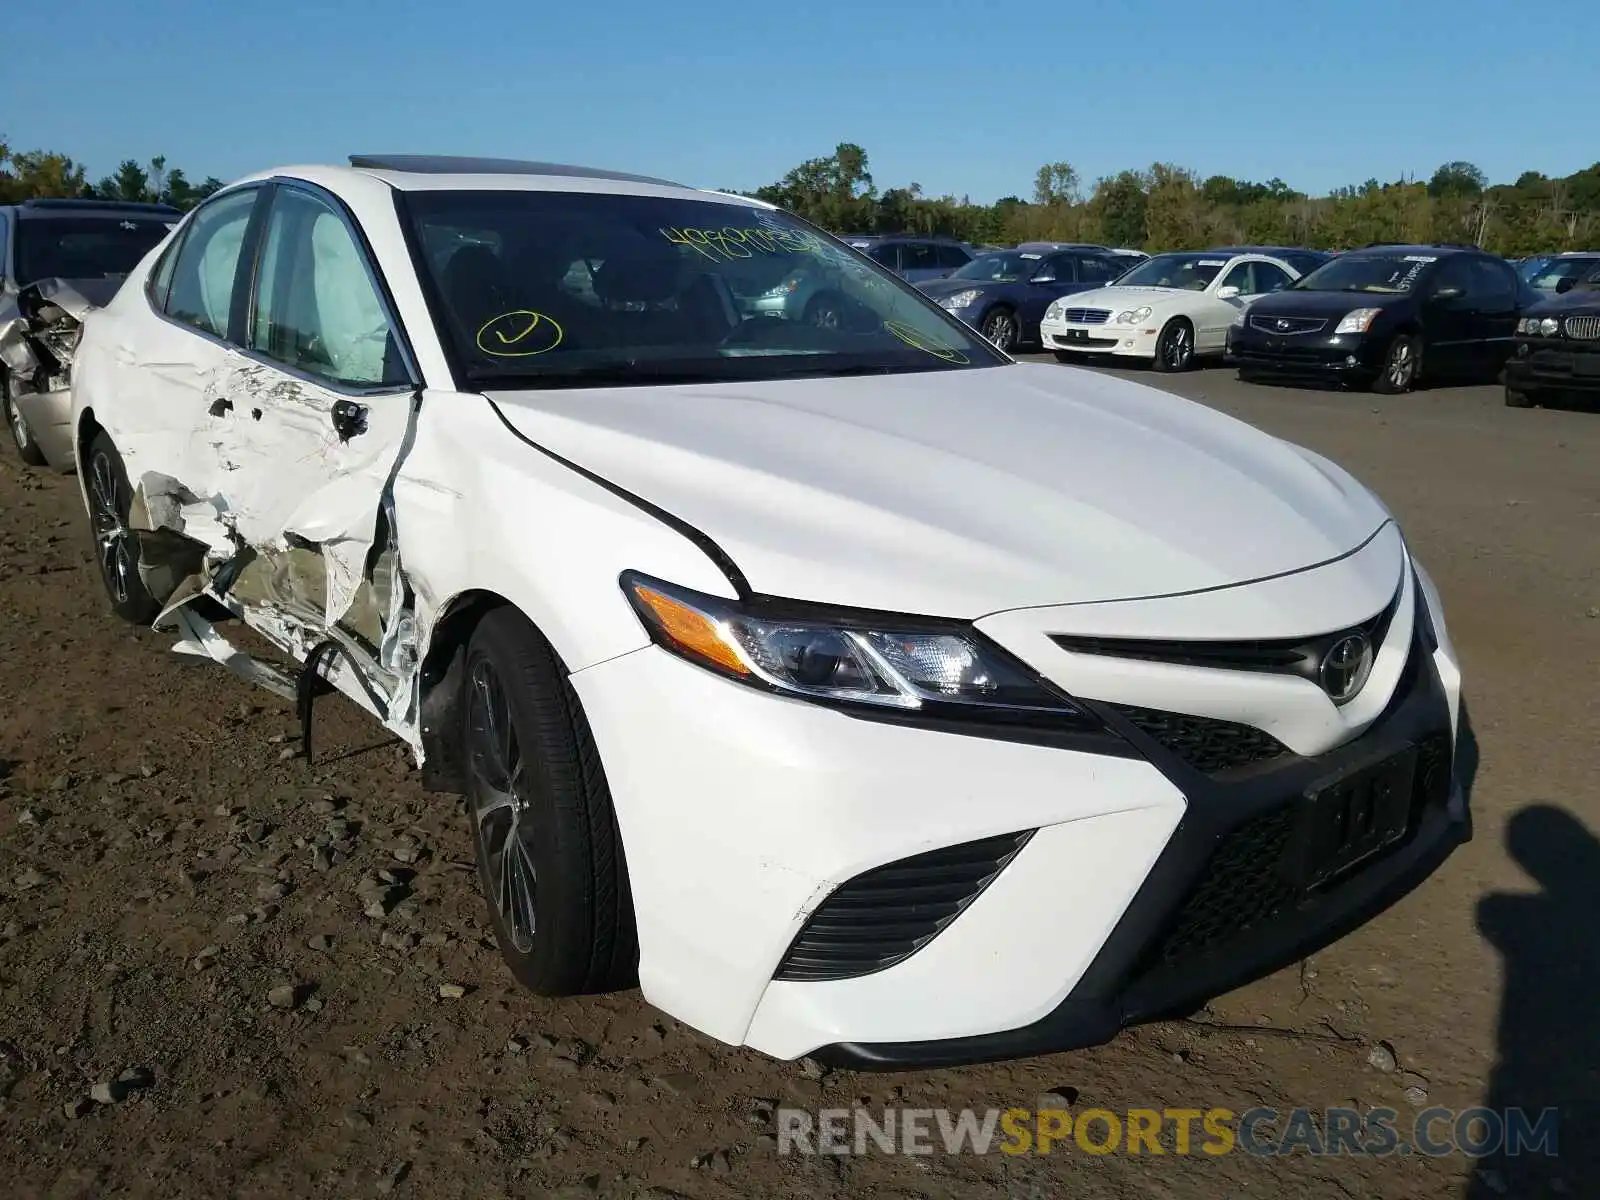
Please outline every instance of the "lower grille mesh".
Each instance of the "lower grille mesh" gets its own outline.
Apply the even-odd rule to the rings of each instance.
[[[1287,912],[1306,900],[1313,892],[1294,882],[1283,870],[1302,807],[1290,802],[1254,817],[1222,837],[1198,885],[1193,889],[1151,957],[1152,967],[1182,961]],[[1425,811],[1446,805],[1451,779],[1451,737],[1441,733],[1419,742],[1411,805],[1410,828],[1413,832]],[[1397,849],[1404,839],[1387,851]]]
[[[1217,719],[1114,704],[1109,706],[1146,734],[1196,769],[1207,774],[1216,774],[1270,761],[1292,752],[1268,733],[1251,726]]]
[[[1018,853],[1033,832],[1027,830],[937,850],[872,869],[838,887],[813,912],[785,954],[774,976],[776,980],[805,981],[839,980],[868,974],[891,967],[919,950],[960,914]]]

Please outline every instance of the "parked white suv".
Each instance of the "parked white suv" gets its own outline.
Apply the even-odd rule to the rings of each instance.
[[[968,1062],[1084,1045],[1237,984],[1330,939],[1427,875],[1465,834],[1467,812],[1452,767],[1460,681],[1435,593],[1381,502],[1333,463],[1166,392],[1071,369],[1015,363],[886,270],[795,218],[761,203],[634,176],[500,160],[353,158],[352,165],[269,170],[204,202],[85,326],[74,386],[77,454],[105,581],[118,614],[179,633],[179,646],[301,702],[310,754],[310,700],[324,678],[412,746],[431,788],[465,796],[492,926],[517,978],[550,995],[639,984],[649,1000],[709,1035],[777,1055],[870,1065]],[[828,326],[741,313],[727,278],[755,257],[822,263],[839,282],[839,319]],[[230,644],[223,609],[301,667],[289,676]]]

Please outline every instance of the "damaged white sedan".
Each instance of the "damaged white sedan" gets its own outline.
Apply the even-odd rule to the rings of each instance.
[[[1455,753],[1461,680],[1435,591],[1383,504],[1335,464],[1198,405],[1135,383],[1010,359],[891,274],[805,223],[758,201],[615,173],[519,162],[398,157],[265,172],[210,197],[88,325],[76,360],[74,439],[102,573],[117,613],[298,702],[309,756],[312,698],[326,680],[411,746],[429,787],[464,796],[495,934],[517,979],[546,995],[640,984],[647,999],[709,1035],[775,1055],[870,1066],[959,1063],[1091,1045],[1129,1023],[1184,1009],[1321,945],[1423,880],[1468,833],[1468,811]],[[816,263],[833,292],[826,324],[747,315],[738,301],[788,278],[798,259]],[[264,635],[282,661],[243,654],[225,635],[234,620]]]

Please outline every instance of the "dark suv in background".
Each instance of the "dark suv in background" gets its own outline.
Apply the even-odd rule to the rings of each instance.
[[[840,240],[865,254],[876,262],[911,282],[943,277],[966,264],[975,256],[973,250],[963,243],[950,239],[892,235],[846,235]]]
[[[1000,349],[1009,353],[1023,343],[1040,344],[1040,321],[1051,302],[1062,296],[1106,286],[1128,270],[1128,260],[1098,246],[1050,252],[1021,248],[981,255],[948,276],[918,283],[918,289],[979,332]]]
[[[1517,326],[1514,352],[1505,367],[1505,404],[1511,407],[1528,407],[1542,403],[1552,395],[1565,392],[1585,393],[1592,398],[1600,398],[1600,255],[1588,261],[1583,273],[1562,276],[1570,282],[1557,294],[1542,292],[1543,298],[1525,308]],[[1569,260],[1580,256],[1561,256]]]
[[[33,199],[0,208],[0,409],[21,457],[29,465],[71,466],[69,373],[71,356],[84,312],[109,302],[124,278],[184,215],[171,206],[82,199]]]
[[[1366,385],[1385,393],[1406,392],[1420,381],[1481,381],[1495,378],[1506,364],[1522,309],[1537,298],[1506,260],[1473,247],[1445,245],[1374,245],[1340,254],[1284,290],[1261,298],[1238,316],[1228,334],[1227,357],[1238,366],[1240,378],[1293,377]]]

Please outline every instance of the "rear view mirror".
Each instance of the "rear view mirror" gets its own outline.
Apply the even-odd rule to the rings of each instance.
[[[1239,297],[1241,294],[1241,288],[1232,285],[1220,287],[1217,291],[1216,295],[1218,299],[1227,300]]]

